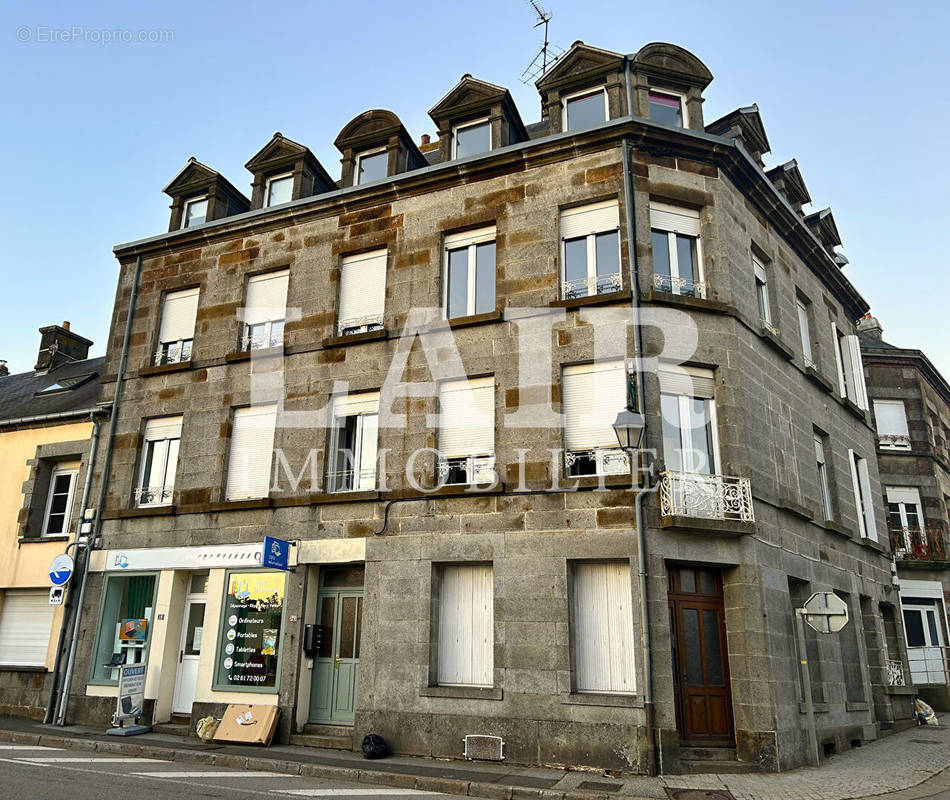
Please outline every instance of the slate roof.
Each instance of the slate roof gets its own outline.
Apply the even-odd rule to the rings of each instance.
[[[43,374],[38,374],[33,371],[0,377],[0,426],[13,419],[89,409],[96,406],[99,393],[99,379],[104,362],[104,356],[61,365]]]

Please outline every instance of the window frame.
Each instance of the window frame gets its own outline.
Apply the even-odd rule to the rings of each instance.
[[[873,399],[871,403],[874,414],[875,430],[878,440],[878,448],[884,450],[908,452],[912,449],[908,422],[906,405],[903,399]],[[886,432],[881,430],[881,420],[878,410],[878,406],[900,406],[905,433]],[[907,442],[897,441],[898,437],[905,438]],[[889,437],[892,441],[884,441],[885,437]]]
[[[136,488],[135,507],[140,508],[145,508],[169,506],[173,504],[174,489],[177,482],[177,469],[180,457],[181,429],[183,418],[182,414],[165,418],[155,418],[146,420],[146,429],[143,434],[143,445],[140,458]],[[161,472],[163,479],[161,486],[162,492],[157,502],[141,502],[141,492],[152,486],[145,483],[146,477],[145,473],[149,446],[157,442],[168,442],[165,454],[165,465]],[[149,422],[156,421],[161,419],[178,420],[178,437],[148,438],[147,426]],[[174,440],[180,444],[175,456],[175,470],[172,476],[169,499],[165,502],[163,499],[166,488],[164,478],[167,474],[171,444]]]
[[[331,407],[331,428],[329,432],[329,441],[328,456],[326,460],[326,488],[329,493],[341,493],[376,490],[379,442],[379,392],[370,391],[334,396]],[[357,440],[350,460],[353,486],[346,488],[339,488],[337,482],[341,480],[334,468],[337,461],[337,455],[340,449],[340,432],[349,417],[357,417]],[[370,487],[362,487],[363,473],[366,469],[363,465],[365,418],[371,416],[376,417],[376,440],[373,447],[374,457],[372,463],[372,478]],[[350,413],[341,413],[354,402],[370,403],[375,395],[376,411],[363,410]]]
[[[66,467],[54,466],[50,474],[49,482],[41,532],[41,538],[47,538],[65,536],[69,535],[76,486],[78,482],[79,466],[72,466]],[[63,529],[58,532],[49,532],[50,517],[54,495],[53,490],[57,477],[69,474],[70,480],[63,520]]]
[[[617,413],[626,407],[630,376],[624,359],[612,359],[608,361],[561,365],[560,380],[561,412],[562,422],[561,427],[564,476],[568,478],[587,477],[631,476],[631,459],[620,447],[611,426],[610,434],[615,438],[609,445],[597,446],[589,449],[568,448],[570,421],[565,408],[567,393],[565,385],[573,375],[593,376],[621,370],[626,395],[620,398]],[[584,456],[594,463],[594,472],[573,472],[572,469]],[[608,469],[609,463],[619,461],[622,465],[620,469]],[[590,377],[592,384],[596,383],[596,378]]]
[[[682,122],[682,128],[685,129],[689,128],[689,122],[687,104],[687,94],[676,90],[663,88],[648,87],[648,112],[651,104],[650,99],[650,95],[657,94],[678,99],[680,103],[680,110]],[[650,118],[652,122],[652,113]]]
[[[244,291],[244,313],[245,319],[241,321],[240,330],[240,339],[238,343],[239,352],[249,352],[283,346],[287,307],[287,296],[289,289],[289,267],[250,275],[245,282]],[[247,322],[248,312],[254,310],[255,306],[248,305],[253,286],[271,280],[281,280],[285,280],[284,293],[283,315],[279,318],[271,318],[257,322]],[[262,327],[264,331],[264,344],[255,348],[253,329]],[[279,337],[275,336],[275,329],[279,331]]]
[[[824,438],[821,434],[815,433],[814,438],[815,455],[821,507],[825,522],[833,522],[835,518],[831,490],[830,477]]]
[[[151,605],[145,607],[152,610],[152,616],[148,620],[148,626],[141,659],[135,664],[144,664],[148,673],[152,635],[156,621],[156,605],[161,574],[159,570],[137,570],[130,572],[119,572],[109,571],[105,572],[99,598],[97,620],[94,639],[92,645],[92,655],[90,659],[88,684],[93,685],[114,687],[118,685],[118,678],[99,678],[95,675],[100,664],[97,664],[103,631],[103,618],[109,598],[108,591],[112,582],[138,577],[152,577],[154,581],[152,591]]]
[[[885,486],[884,497],[888,515],[888,527],[892,529],[890,518],[890,505],[897,505],[901,522],[900,529],[904,531],[917,529],[922,530],[926,527],[919,489],[915,487],[899,486]],[[918,523],[916,526],[908,524],[907,505],[913,505],[916,511]],[[891,499],[892,493],[896,497],[901,493],[912,497],[909,499]]]
[[[489,136],[489,145],[488,150],[483,152],[491,152],[495,147],[490,115],[481,118],[460,123],[452,126],[451,160],[455,160],[459,157],[457,151],[458,140],[457,135],[459,131],[468,128],[476,127],[487,124]],[[482,153],[474,153],[463,158],[473,157]]]
[[[771,296],[768,286],[768,274],[766,266],[760,259],[753,255],[752,260],[757,304],[759,309],[760,319],[770,329],[775,330],[772,313],[771,302]]]
[[[843,346],[845,334],[841,333],[836,324],[833,322],[831,323],[838,379],[838,390],[839,396],[843,399],[848,397],[849,389],[849,384],[847,380],[847,374],[844,368],[844,355]]]
[[[388,152],[388,146],[384,146],[360,152],[355,155],[354,166],[354,185],[367,185],[360,181],[360,165],[365,158],[375,157]],[[389,177],[388,170],[388,162],[387,164],[386,175],[382,178],[378,178],[374,180],[382,180]],[[372,183],[372,180],[365,183]]]
[[[868,470],[866,459],[860,456],[853,450],[849,449],[849,459],[860,537],[877,542],[878,537]]]
[[[598,124],[603,124],[611,119],[609,111],[609,100],[606,86],[599,86],[591,88],[581,89],[561,97],[562,119],[562,132],[571,132],[585,130],[590,128],[583,128],[571,129],[569,126],[568,107],[569,103],[589,96],[593,96],[598,93],[602,93],[604,104],[604,121]]]
[[[497,447],[497,387],[494,374],[475,377],[467,376],[439,381],[438,387],[438,414],[439,418],[437,442],[437,472],[438,482],[442,485],[465,486],[475,486],[497,483],[498,477],[495,467]],[[479,452],[477,448],[470,448],[464,453],[446,455],[443,451],[445,427],[443,421],[445,410],[445,403],[443,398],[446,393],[463,390],[446,388],[466,382],[468,392],[490,389],[491,401],[491,452]],[[461,481],[449,481],[448,477],[452,470],[464,466],[466,473],[466,479]],[[493,481],[481,480],[480,473],[484,470],[489,470]],[[476,406],[474,398],[471,402],[472,409]]]
[[[241,406],[232,408],[230,417],[231,427],[229,438],[226,470],[224,476],[224,498],[226,502],[239,502],[247,500],[264,500],[269,497],[273,474],[274,456],[274,443],[276,435],[279,408],[277,404],[271,403],[258,406]],[[244,417],[245,415],[254,416],[273,416],[273,425],[271,429],[271,443],[267,469],[267,490],[262,494],[250,494],[243,492],[237,495],[232,496],[228,489],[232,475],[235,452],[234,447],[235,432],[238,425],[237,420],[239,416]]]
[[[619,199],[610,199],[583,205],[560,209],[558,217],[558,231],[560,243],[559,284],[559,296],[562,300],[569,299],[565,290],[567,283],[567,243],[585,239],[587,276],[587,294],[581,297],[590,298],[623,290],[623,272],[621,230],[619,211]],[[566,237],[563,233],[565,217],[604,210],[615,207],[617,211],[617,228],[604,228],[590,231],[582,236]],[[601,235],[615,233],[617,238],[617,272],[598,277],[597,266],[597,237]],[[608,283],[611,275],[617,275],[618,287],[608,286],[604,292],[599,291],[599,281],[601,277]],[[591,292],[589,285],[592,281],[595,291]]]
[[[807,300],[798,295],[796,298],[796,310],[798,318],[798,323],[803,360],[805,367],[817,368],[814,353],[811,330],[810,309],[811,303]]]
[[[157,346],[153,349],[152,364],[156,366],[188,363],[192,360],[197,323],[197,312],[201,297],[201,286],[197,285],[184,288],[163,291],[159,299],[159,307],[158,322],[156,334]],[[194,296],[195,312],[194,317],[191,321],[190,337],[164,340],[162,336],[162,330],[167,318],[169,300],[190,298]],[[175,345],[178,347],[177,358],[171,360]]]
[[[667,235],[667,250],[670,269],[670,294],[705,299],[707,292],[702,245],[702,220],[701,211],[660,201],[651,200],[649,206],[650,213],[651,259],[653,247],[652,236],[654,232]],[[692,239],[695,243],[696,263],[691,296],[683,291],[684,287],[675,284],[685,280],[680,274],[678,249],[675,244],[677,235]],[[654,225],[653,211],[663,213],[675,214],[695,220],[699,231],[697,235]],[[656,269],[655,258],[653,258],[653,281],[655,289],[657,276]]]
[[[263,202],[263,208],[270,208],[278,205],[282,205],[293,201],[293,183],[294,173],[292,171],[271,175],[265,179]],[[291,198],[283,203],[275,204],[271,202],[271,194],[273,184],[290,178],[291,184]]]
[[[442,319],[446,320],[463,318],[481,313],[490,313],[497,310],[497,229],[495,225],[464,232],[448,235],[443,238],[442,298]],[[466,313],[460,316],[450,317],[448,308],[450,284],[449,275],[449,260],[450,252],[467,249],[468,265],[466,296]],[[477,274],[478,270],[477,247],[490,242],[495,243],[495,265],[493,285],[495,299],[494,308],[481,312],[476,311],[477,289]],[[451,246],[454,241],[460,242],[457,246]]]
[[[465,563],[454,563],[434,564],[438,571],[438,623],[436,627],[435,645],[436,653],[435,685],[443,687],[486,689],[495,688],[494,668],[495,664],[494,654],[495,626],[495,572],[493,563]],[[474,682],[454,682],[443,679],[443,671],[446,667],[444,642],[448,645],[448,639],[443,635],[447,619],[445,598],[446,574],[448,570],[456,570],[459,574],[463,570],[478,570],[488,569],[490,577],[490,589],[489,598],[491,602],[488,612],[488,625],[490,632],[486,655],[488,663],[483,666],[489,679],[488,683]],[[474,619],[476,610],[473,605],[472,618]],[[470,656],[475,653],[474,648]]]
[[[208,205],[209,199],[208,195],[204,194],[190,198],[184,201],[182,211],[180,229],[185,229],[199,226],[207,222]],[[203,221],[192,226],[188,224],[188,211],[191,206],[202,202],[205,202],[205,213]]]

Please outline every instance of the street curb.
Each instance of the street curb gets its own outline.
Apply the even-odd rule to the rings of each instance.
[[[614,794],[580,791],[560,791],[430,776],[418,776],[408,772],[395,772],[295,762],[286,759],[195,751],[150,744],[138,744],[121,741],[112,742],[60,735],[36,734],[14,731],[0,730],[0,741],[5,742],[151,758],[168,761],[188,762],[290,775],[337,780],[497,800],[609,800]],[[637,800],[634,796],[624,795],[624,800]]]

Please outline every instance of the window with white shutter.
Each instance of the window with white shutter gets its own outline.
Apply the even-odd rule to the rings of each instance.
[[[337,328],[339,335],[348,335],[383,329],[384,318],[387,250],[380,250],[342,258],[341,267],[339,304]]]
[[[877,540],[877,533],[867,461],[849,449],[849,460],[860,535],[875,541]]]
[[[571,629],[574,661],[574,688],[576,692],[635,693],[636,687],[631,572],[629,562],[576,562],[573,566]]]
[[[199,288],[195,288],[165,293],[163,299],[158,345],[153,362],[157,365],[180,363],[191,359],[199,294]]]
[[[439,685],[489,687],[493,685],[493,573],[491,565],[460,566],[446,565],[440,568],[438,623],[438,681]]]
[[[445,236],[444,249],[443,311],[445,318],[450,319],[495,311],[496,305],[495,293],[496,273],[496,227],[492,227]]]
[[[58,463],[51,471],[42,532],[42,536],[54,536],[67,533],[70,527],[77,480],[81,462],[70,463]]]
[[[49,590],[6,589],[3,593],[0,608],[0,666],[45,667],[49,646],[55,607],[49,604]]]
[[[139,482],[134,494],[138,506],[157,506],[171,504],[173,497],[182,425],[182,416],[149,419],[145,427]]]
[[[809,304],[801,298],[797,298],[796,303],[800,334],[800,338],[803,352],[804,363],[806,367],[815,367],[812,345],[810,326],[810,313]]]
[[[561,392],[565,451],[565,465],[569,476],[617,474],[630,473],[629,458],[620,448],[613,426],[619,412],[627,407],[628,379],[623,360],[566,366],[562,370]]]
[[[757,302],[760,318],[766,325],[774,330],[773,326],[770,300],[768,288],[768,276],[765,266],[757,259],[753,256],[752,260],[755,284]]]
[[[815,432],[814,439],[815,455],[820,498],[823,518],[826,522],[834,519],[833,507],[828,466],[826,462],[824,437]]]
[[[282,345],[286,312],[286,302],[289,278],[289,270],[281,270],[253,276],[248,280],[240,346],[240,351],[263,349]]]
[[[494,376],[480,378],[446,381],[441,384],[439,394],[440,416],[439,450],[441,455],[439,469],[441,481],[448,484],[476,484],[491,483],[495,481],[494,462],[495,404],[494,393]]]
[[[700,232],[700,211],[655,201],[650,201],[650,216],[652,251],[654,270],[654,286],[656,290],[692,297],[706,298],[706,285],[704,281]]]
[[[862,410],[868,410],[868,401],[859,339],[857,335],[848,335],[841,337],[841,355],[847,383],[848,398]]]
[[[276,405],[269,405],[234,409],[226,492],[227,500],[237,500],[268,497],[269,492],[276,418]]]
[[[618,291],[623,287],[620,264],[619,205],[615,199],[594,204],[563,210],[560,215],[562,299],[573,299]]]
[[[831,327],[839,386],[839,396],[845,399],[849,394],[849,383],[845,368],[846,355],[845,354],[844,337],[837,328],[836,324],[832,322]]]
[[[873,407],[880,447],[886,449],[910,450],[911,446],[904,402],[900,400],[873,400]]]
[[[716,410],[714,398],[714,376],[711,370],[685,366],[663,366],[659,370],[664,461],[667,469],[676,472],[707,474],[717,474],[719,461]]]
[[[327,486],[331,492],[369,490],[376,488],[376,474],[379,398],[379,392],[369,392],[334,398],[332,408],[333,422]]]

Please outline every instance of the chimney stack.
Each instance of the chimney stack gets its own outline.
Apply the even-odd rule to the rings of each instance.
[[[429,134],[422,134],[421,139],[421,146],[423,147],[429,145],[431,141],[431,138]]]
[[[866,334],[865,340],[869,339],[875,342],[882,342],[882,337],[883,329],[878,319],[870,314],[867,314],[859,319],[856,326],[859,333]]]
[[[84,360],[88,357],[88,351],[93,342],[71,331],[69,322],[65,320],[61,326],[53,325],[40,328],[41,340],[36,364],[34,369],[39,372],[45,372],[63,364]]]
[[[9,375],[9,370],[7,365],[7,361],[3,360],[0,360],[0,377],[3,377]]]

